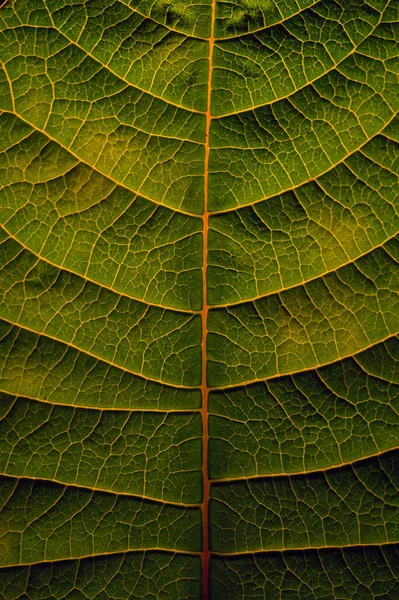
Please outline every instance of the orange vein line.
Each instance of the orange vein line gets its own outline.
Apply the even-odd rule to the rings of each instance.
[[[0,227],[7,235],[24,249],[42,261],[58,269],[78,277],[83,280],[94,284],[110,291],[118,295],[143,304],[160,308],[164,310],[172,310],[175,312],[187,314],[196,314],[199,312],[191,309],[177,308],[149,301],[143,297],[135,296],[130,293],[120,290],[115,287],[105,284],[105,283],[88,276],[86,274],[65,266],[61,262],[57,263],[53,261],[41,254],[44,244],[40,250],[36,251],[28,246],[18,238],[18,233],[16,234],[12,233],[7,226],[8,221],[5,223],[1,223]],[[4,240],[4,243],[8,240]]]
[[[114,490],[94,485],[86,485],[59,479],[56,476],[52,477],[47,477],[33,476],[24,474],[20,475],[6,471],[1,471],[0,476],[18,481],[23,480],[43,483],[48,482],[56,483],[62,487],[67,488],[80,489],[85,490],[94,494],[97,492],[103,493],[119,497],[133,498],[139,501],[144,501],[169,506],[185,508],[187,510],[198,508],[202,505],[198,503],[186,503],[167,500],[153,496],[149,496],[142,493],[135,493],[127,491]]]
[[[290,472],[284,471],[276,473],[266,472],[248,476],[226,477],[212,479],[213,484],[244,481],[285,478],[290,479],[306,476],[311,474],[324,473],[348,467],[353,467],[368,460],[382,456],[390,453],[399,450],[399,445],[394,445],[367,455],[355,458],[351,460],[341,462],[323,467],[318,467],[311,469],[305,469],[301,471],[294,471]]]
[[[208,472],[208,402],[206,342],[207,338],[207,317],[208,313],[207,294],[207,263],[208,241],[208,226],[209,166],[211,111],[212,70],[214,41],[214,31],[216,0],[212,0],[211,33],[209,40],[209,60],[205,140],[204,181],[204,204],[203,227],[203,254],[202,277],[203,305],[201,313],[202,321],[202,342],[201,346],[202,364],[202,382],[201,386],[202,398],[202,408],[201,412],[203,432],[203,497],[202,508],[203,530],[202,575],[202,600],[209,600],[209,565],[210,559],[209,536],[209,508],[210,482]]]
[[[0,320],[8,324],[21,330],[30,332],[40,337],[49,339],[61,344],[69,348],[72,348],[85,355],[90,356],[102,363],[115,368],[122,372],[131,374],[142,380],[153,382],[172,388],[190,390],[198,389],[198,386],[190,386],[179,384],[170,383],[162,380],[153,378],[135,371],[121,364],[118,364],[106,358],[92,352],[79,346],[72,341],[68,341],[50,334],[28,326],[17,321],[13,321],[8,318],[3,316],[0,313]]]
[[[199,413],[202,409],[195,407],[182,409],[178,408],[174,409],[166,408],[149,408],[141,406],[136,406],[126,407],[115,405],[117,406],[106,406],[77,403],[73,403],[73,401],[65,402],[56,401],[51,399],[53,392],[50,392],[47,398],[43,398],[36,396],[18,392],[8,389],[4,386],[4,382],[0,382],[0,393],[10,398],[26,400],[47,405],[64,407],[71,410],[80,409],[102,412],[140,413],[150,413],[175,414],[179,413],[186,414]],[[2,417],[4,420],[4,413]]]
[[[388,546],[398,545],[398,540],[388,541],[379,543],[375,542],[355,543],[350,543],[339,546],[335,545],[316,546],[292,547],[285,547],[267,548],[258,550],[254,550],[231,552],[214,552],[214,556],[220,556],[226,558],[237,556],[251,556],[270,553],[300,552],[317,551],[339,550],[342,552],[350,548],[372,548],[376,547],[381,548]]]
[[[2,569],[21,567],[31,567],[35,565],[50,564],[54,564],[68,561],[70,562],[74,561],[81,562],[88,559],[105,557],[106,556],[123,556],[128,554],[141,553],[147,554],[152,552],[181,555],[196,556],[200,553],[198,552],[172,548],[162,548],[154,546],[153,547],[131,548],[133,549],[98,552],[93,552],[89,554],[86,554],[49,559],[44,558],[40,560],[28,562],[19,562],[4,564],[0,565],[0,573]]]

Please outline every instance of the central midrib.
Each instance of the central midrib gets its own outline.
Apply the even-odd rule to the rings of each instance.
[[[208,473],[208,401],[206,344],[207,334],[207,316],[208,312],[207,295],[207,263],[208,241],[208,225],[209,165],[211,110],[212,73],[214,41],[214,31],[216,0],[212,0],[211,13],[211,29],[209,41],[209,62],[207,96],[207,104],[205,138],[204,185],[203,243],[202,284],[203,303],[201,312],[202,324],[202,340],[201,344],[202,376],[201,388],[202,396],[202,407],[201,411],[203,434],[203,453],[202,460],[203,482],[202,521],[203,525],[202,572],[202,600],[209,600],[209,562],[210,557],[209,540],[209,526],[208,519],[210,484]]]

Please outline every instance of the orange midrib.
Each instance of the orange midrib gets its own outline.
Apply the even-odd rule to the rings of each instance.
[[[207,336],[207,316],[208,312],[207,297],[207,263],[208,241],[208,215],[209,175],[209,156],[210,146],[209,139],[211,120],[211,106],[212,70],[214,39],[214,31],[216,0],[212,0],[211,27],[211,32],[209,40],[209,62],[205,141],[204,180],[204,204],[203,227],[203,259],[202,270],[203,304],[201,313],[202,323],[202,342],[201,346],[202,368],[202,381],[201,385],[202,399],[202,407],[201,411],[203,432],[203,456],[202,460],[203,476],[203,494],[202,509],[203,531],[202,572],[202,600],[208,600],[209,594],[209,562],[210,558],[208,509],[210,490],[210,483],[208,475],[208,391],[206,374],[207,370],[206,342]]]

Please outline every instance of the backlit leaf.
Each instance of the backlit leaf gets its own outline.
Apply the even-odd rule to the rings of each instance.
[[[110,0],[9,0],[0,8],[0,500],[0,596],[6,600],[134,600],[185,600],[392,599],[399,597],[399,341],[398,62],[399,10],[398,0]]]

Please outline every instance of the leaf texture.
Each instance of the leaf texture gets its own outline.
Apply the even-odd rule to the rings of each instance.
[[[397,568],[399,545],[399,335],[398,71],[399,5],[397,0],[199,0],[13,0],[0,7],[0,477],[0,596],[6,600],[88,599],[259,600],[393,599],[399,596]]]

